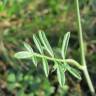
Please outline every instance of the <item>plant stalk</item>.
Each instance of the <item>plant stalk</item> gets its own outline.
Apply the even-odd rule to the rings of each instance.
[[[90,91],[92,95],[93,96],[94,93],[95,95],[95,91],[90,77],[88,71],[85,58],[84,44],[83,37],[83,35],[81,23],[80,13],[79,6],[79,0],[76,0],[76,4],[77,14],[78,23],[79,31],[79,40],[80,44],[81,58],[81,64],[83,64],[84,68],[84,70],[83,71],[88,84]]]
[[[44,58],[51,61],[55,61],[64,63],[65,62],[76,67],[81,70],[84,70],[83,66],[73,59],[67,59],[63,60],[65,59],[60,59],[52,57],[49,57],[45,55],[37,54],[39,53],[35,53],[31,55],[39,58]]]

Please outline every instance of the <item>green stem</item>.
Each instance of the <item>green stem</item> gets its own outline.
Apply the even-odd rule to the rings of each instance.
[[[63,60],[65,59],[60,59],[52,57],[49,57],[45,55],[37,54],[39,53],[35,53],[31,55],[39,58],[46,58],[47,60],[60,62],[65,63],[65,62],[74,66],[80,69],[81,70],[83,70],[84,69],[82,65],[81,65],[76,61],[72,59],[67,59]]]
[[[79,0],[76,0],[77,10],[78,23],[79,29],[79,40],[80,44],[81,56],[81,63],[83,64],[84,68],[84,70],[83,71],[88,84],[90,91],[92,94],[92,95],[95,94],[95,91],[92,83],[88,72],[85,58],[84,44],[83,37],[83,36],[82,32],[83,34],[82,29],[80,15],[79,4]]]

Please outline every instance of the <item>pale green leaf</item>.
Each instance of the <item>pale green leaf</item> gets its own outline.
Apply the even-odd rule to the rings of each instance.
[[[68,65],[67,64],[67,68],[70,73],[71,74],[78,79],[81,80],[81,76],[79,71],[74,68],[73,68]]]
[[[33,63],[37,68],[38,61],[37,63],[37,59],[34,55],[34,52],[32,48],[31,47],[27,47],[29,48],[29,52],[30,50],[33,55],[32,58]]]
[[[34,65],[37,66],[37,60],[35,56],[34,57],[34,52],[30,45],[24,42],[24,45],[27,50],[33,54],[32,59]]]
[[[58,64],[57,71],[57,76],[60,86],[63,87],[65,83],[65,73],[61,66],[59,65],[61,64]]]
[[[34,52],[32,48],[32,55],[33,53],[32,59],[33,63],[37,68],[38,61],[37,63],[37,59],[34,55]]]
[[[42,58],[43,63],[43,67],[46,77],[48,77],[49,73],[49,68],[48,63],[46,59]]]
[[[3,0],[4,6],[5,7],[8,2],[8,0]]]
[[[62,58],[65,59],[66,54],[68,46],[70,36],[70,32],[67,32],[64,36],[62,47],[62,49],[61,53],[62,51],[61,55],[62,53]]]
[[[45,48],[49,54],[53,57],[54,56],[53,51],[45,35],[45,33],[40,31],[39,34],[40,39]]]
[[[17,58],[20,59],[31,58],[32,57],[32,53],[27,51],[22,51],[15,54],[16,59]]]
[[[33,35],[33,40],[40,53],[44,53],[43,52],[41,44],[36,35]]]
[[[32,60],[34,65],[37,66],[38,62],[37,63],[37,59],[34,55],[32,58]]]
[[[64,63],[62,64],[61,62],[60,66],[61,66],[63,71],[65,72],[67,70],[66,63]]]
[[[33,50],[29,44],[24,42],[24,46],[29,52],[33,52]]]
[[[37,66],[37,59],[34,55],[34,52],[30,45],[26,43],[24,43],[25,48],[30,52],[33,54],[32,59],[34,65]]]

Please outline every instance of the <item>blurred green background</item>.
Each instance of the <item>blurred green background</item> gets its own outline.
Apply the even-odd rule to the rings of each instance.
[[[50,43],[54,50],[59,51],[57,50],[61,45],[62,39],[64,34],[69,31],[71,32],[70,45],[69,43],[68,54],[67,58],[73,58],[80,62],[80,54],[78,38],[78,28],[77,24],[76,7],[76,1],[74,0],[0,0],[0,96],[90,96],[89,93],[88,87],[86,83],[86,81],[82,73],[82,79],[83,80],[79,81],[74,78],[69,75],[71,74],[66,74],[66,84],[64,88],[60,88],[56,75],[56,72],[51,72],[50,70],[50,74],[48,78],[45,77],[41,64],[38,64],[38,66],[36,69],[31,61],[27,60],[17,60],[14,58],[14,54],[19,51],[24,50],[23,43],[24,42],[26,42],[31,45],[35,49],[32,38],[32,35],[40,30],[42,30],[45,32],[48,39]],[[83,34],[85,42],[85,50],[87,63],[89,72],[93,83],[96,90],[96,36],[96,0],[78,0],[80,1],[81,23],[82,21]],[[52,63],[50,62],[49,66]]]

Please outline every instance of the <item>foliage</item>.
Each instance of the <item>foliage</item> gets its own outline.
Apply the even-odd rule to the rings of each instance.
[[[57,72],[58,82],[59,80],[60,86],[64,86],[65,82],[65,72],[68,71],[74,76],[79,79],[81,80],[81,77],[78,71],[67,64],[65,58],[67,49],[70,36],[70,32],[66,33],[63,40],[61,55],[64,61],[65,62],[61,62],[59,59],[58,61],[56,57],[55,59],[54,52],[53,53],[52,49],[46,37],[44,32],[41,31],[37,34],[39,34],[39,40],[38,37],[35,35],[33,35],[33,39],[36,46],[40,54],[37,53],[33,51],[34,50],[30,47],[31,46],[25,43],[24,44],[27,50],[28,51],[22,51],[15,54],[15,57],[19,59],[27,59],[25,58],[29,59],[27,58],[31,59],[32,57],[33,61],[33,62],[37,62],[37,61],[38,60],[33,58],[36,57],[34,58],[38,57],[42,59],[43,68],[46,76],[47,78],[49,73],[49,68],[47,59],[48,59],[54,62],[55,69]],[[44,54],[44,50],[48,51],[46,52],[51,56],[49,57]],[[34,63],[36,65],[37,67],[37,63],[36,64]]]
[[[63,35],[67,32],[71,31],[70,45],[69,43],[68,53],[65,59],[69,57],[70,59],[71,57],[80,62],[80,53],[79,55],[80,50],[79,45],[77,33],[78,28],[76,20],[77,19],[75,10],[76,8],[75,0],[21,0],[0,0],[0,53],[0,96],[10,96],[15,95],[20,96],[24,95],[39,96],[46,96],[46,94],[54,96],[73,96],[81,94],[85,96],[85,95],[89,96],[89,91],[84,78],[81,82],[80,81],[72,76],[70,76],[71,74],[75,76],[76,75],[72,74],[71,70],[66,72],[65,73],[66,84],[61,88],[58,84],[56,73],[56,68],[53,63],[55,63],[48,60],[47,59],[48,63],[49,71],[48,73],[46,70],[46,74],[49,73],[48,78],[49,79],[46,79],[42,71],[42,67],[44,66],[41,58],[35,57],[31,59],[17,60],[13,58],[14,53],[19,51],[20,50],[25,50],[22,44],[23,41],[28,42],[24,45],[27,50],[26,45],[27,44],[27,46],[32,46],[33,51],[41,55],[33,42],[32,34],[37,34],[35,33],[39,30],[43,30],[45,31],[52,48],[52,50],[54,54],[56,59],[59,58],[63,60],[61,54]],[[96,69],[95,65],[96,59],[96,27],[95,29],[96,21],[96,0],[79,0],[80,4],[80,11],[83,30],[84,42],[85,51],[87,64],[89,73],[90,73],[93,83],[94,86],[96,86],[96,76],[95,78],[96,73]],[[44,55],[48,56],[46,57],[51,57],[45,49],[43,46]],[[34,36],[36,36],[38,40],[42,43],[40,39],[37,35]],[[73,68],[77,69],[72,65],[71,67],[73,71],[74,70]],[[34,68],[34,63],[37,68],[38,69]],[[58,64],[61,65],[61,63]],[[64,62],[63,65],[64,67]],[[52,72],[51,70],[52,67]]]

